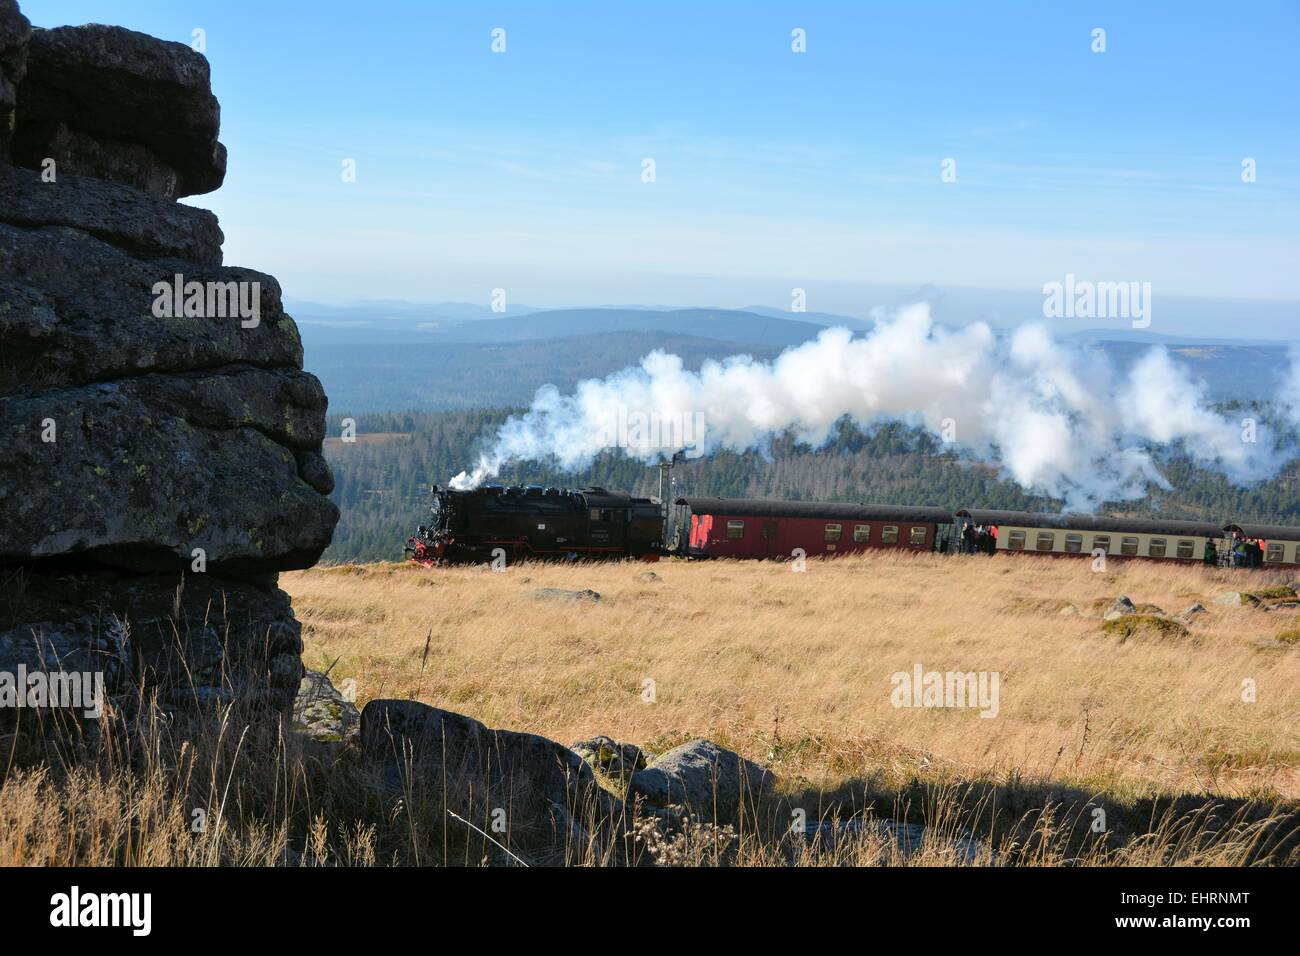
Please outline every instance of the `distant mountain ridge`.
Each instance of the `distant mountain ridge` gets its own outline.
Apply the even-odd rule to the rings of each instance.
[[[503,315],[483,305],[448,303],[373,302],[355,306],[327,306],[304,302],[290,305],[301,330],[308,368],[324,381],[334,409],[345,407],[357,412],[416,408],[428,410],[480,408],[529,403],[538,386],[552,383],[566,392],[584,378],[601,377],[638,363],[646,353],[658,348],[681,355],[688,367],[697,369],[702,361],[742,353],[767,361],[786,349],[814,338],[827,327],[838,324],[864,335],[874,323],[824,312],[797,313],[761,306],[742,310],[705,308],[679,309],[628,306],[545,310],[523,305],[510,306]],[[1213,401],[1261,399],[1274,395],[1289,365],[1286,344],[1261,340],[1203,339],[1121,328],[1084,330],[1062,335],[1065,341],[1104,352],[1122,373],[1155,344],[1168,347],[1175,361],[1205,383]],[[999,337],[1010,336],[1010,329],[997,329]]]
[[[719,360],[742,352],[768,362],[782,351],[777,346],[740,346],[736,343],[660,332],[616,332],[507,343],[330,344],[307,347],[305,365],[322,380],[330,396],[330,408],[340,414],[406,410],[440,411],[529,405],[538,388],[548,384],[570,393],[582,379],[599,378],[637,363],[656,348],[679,356],[687,368],[695,370],[706,360]]]
[[[688,335],[748,345],[789,347],[815,337],[826,325],[844,323],[860,331],[867,325],[859,320],[837,317],[832,321],[804,321],[801,315],[788,313],[764,314],[739,310],[703,309],[657,310],[625,307],[581,309],[539,310],[523,306],[510,307],[503,315],[484,307],[459,304],[420,306],[409,303],[379,303],[353,307],[299,303],[291,306],[301,329],[305,345],[432,343],[508,343],[617,332],[652,332],[669,335]]]

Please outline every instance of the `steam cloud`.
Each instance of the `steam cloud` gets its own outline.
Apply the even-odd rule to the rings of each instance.
[[[1099,502],[1142,496],[1148,483],[1169,487],[1144,445],[1180,442],[1198,464],[1217,469],[1241,484],[1269,477],[1281,461],[1262,425],[1250,441],[1242,419],[1213,412],[1204,386],[1178,367],[1163,348],[1153,348],[1123,377],[1099,354],[1061,345],[1039,324],[1025,326],[1000,339],[982,322],[951,332],[935,327],[926,304],[904,307],[863,337],[834,327],[766,363],[742,355],[705,363],[698,373],[686,370],[679,357],[656,350],[632,368],[579,384],[573,395],[562,395],[552,386],[540,388],[529,411],[506,421],[472,473],[461,472],[451,487],[474,488],[511,460],[556,459],[566,470],[584,467],[611,444],[611,435],[629,456],[651,463],[686,448],[693,454],[762,448],[770,437],[788,428],[814,447],[826,441],[843,415],[864,428],[889,420],[924,426],[942,438],[999,462],[1005,474],[1025,488],[1064,499],[1068,508],[1093,510]],[[1298,353],[1278,401],[1294,422],[1300,422],[1300,357]],[[692,435],[691,422],[703,423]]]

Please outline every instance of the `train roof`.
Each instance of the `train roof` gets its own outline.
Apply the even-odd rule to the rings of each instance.
[[[1225,532],[1236,532],[1247,538],[1256,538],[1266,540],[1300,541],[1300,527],[1275,525],[1247,524],[1229,524],[1224,527]]]
[[[1223,537],[1224,526],[1213,522],[1200,522],[1164,519],[1121,518],[1083,514],[1057,514],[978,509],[963,509],[957,512],[958,517],[968,518],[977,525],[990,525],[1123,533],[1179,535],[1193,537]]]
[[[915,521],[940,524],[952,524],[952,514],[943,508],[835,502],[709,497],[684,497],[677,499],[676,504],[685,505],[695,514],[763,517],[818,518],[882,521]]]

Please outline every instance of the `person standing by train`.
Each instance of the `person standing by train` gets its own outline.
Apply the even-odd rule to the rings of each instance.
[[[964,554],[972,554],[975,550],[975,531],[972,523],[964,521],[961,533],[961,552]]]

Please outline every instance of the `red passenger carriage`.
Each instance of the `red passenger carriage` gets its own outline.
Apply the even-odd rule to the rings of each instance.
[[[679,532],[686,540],[686,553],[695,557],[752,559],[757,558],[788,558],[799,548],[807,557],[840,555],[881,548],[925,552],[948,549],[952,515],[942,508],[848,503],[690,497],[677,499]]]

